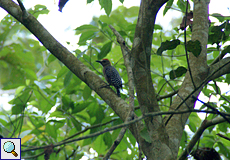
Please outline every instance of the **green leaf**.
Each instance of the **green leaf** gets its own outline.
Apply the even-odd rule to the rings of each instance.
[[[64,118],[63,112],[61,111],[57,111],[57,110],[53,112],[52,112],[49,117],[63,118]]]
[[[144,138],[147,142],[151,143],[152,142],[149,134],[146,127],[145,128],[141,130],[140,134],[142,138]]]
[[[230,18],[226,16],[226,17],[218,13],[214,13],[209,16],[212,16],[219,20],[219,22],[222,22],[226,20],[230,20]]]
[[[46,125],[46,132],[47,134],[55,139],[57,138],[57,131],[55,127],[56,126],[50,125],[48,122]]]
[[[171,7],[174,1],[175,0],[169,0],[166,5],[163,12],[163,17]]]
[[[87,100],[91,95],[92,90],[86,85],[83,91],[83,96],[84,100]]]
[[[34,6],[34,10],[33,11],[29,11],[35,18],[39,18],[37,17],[41,14],[48,14],[49,12],[49,11],[46,6],[38,4],[39,5]]]
[[[16,95],[17,95],[23,91],[26,86],[20,86],[16,89],[15,94]]]
[[[49,54],[49,56],[47,60],[47,65],[48,65],[52,62],[58,59],[52,54]]]
[[[51,104],[53,102],[49,102],[52,100],[50,98],[44,99],[44,98],[40,100],[39,108],[40,107],[39,109],[43,111],[43,113],[49,113],[47,112],[51,110],[50,109],[54,106]]]
[[[175,70],[171,70],[169,74],[171,80],[175,79],[176,78],[181,77],[185,72],[186,74],[187,70],[185,67],[181,66],[180,66]]]
[[[229,33],[227,33],[227,31],[229,27],[230,26],[228,22],[225,22],[220,25],[215,26],[211,26],[209,30],[210,30],[209,36],[208,39],[208,43],[212,44],[216,43],[217,44],[217,48],[221,47],[219,45],[219,43],[222,41],[224,41],[228,39],[229,35]]]
[[[80,58],[84,55],[86,51],[82,51],[84,52],[81,52],[78,54],[77,55],[78,60]],[[75,51],[75,53],[76,53],[76,52]]]
[[[34,80],[37,80],[37,76],[35,72],[35,71],[32,70],[28,68],[25,68],[24,71],[27,77]]]
[[[57,79],[61,78],[63,76],[68,72],[69,72],[69,69],[65,66],[63,66],[59,72],[57,76]]]
[[[138,16],[139,8],[140,7],[134,6],[131,7],[126,10],[126,17],[132,18],[130,17],[137,17]],[[135,23],[135,25],[136,25],[136,24]]]
[[[88,4],[94,1],[95,0],[87,0],[87,4]]]
[[[24,110],[26,106],[26,105],[19,104],[14,106],[13,106],[11,110],[12,114],[12,115],[16,115],[21,114]]]
[[[155,23],[154,30],[162,30],[163,29],[160,25],[156,24]]]
[[[92,31],[96,32],[100,30],[95,26],[93,25],[83,25],[78,27],[75,29],[77,35],[81,33],[88,32],[88,31]]]
[[[77,120],[75,118],[71,118],[71,120],[75,128],[79,131],[81,130],[81,123]]]
[[[186,148],[185,147],[187,143],[187,139],[188,135],[187,137],[187,132],[185,131],[184,130],[181,138],[180,145],[182,148]]]
[[[119,0],[123,5],[124,0]]]
[[[228,129],[229,125],[229,123],[227,122],[222,123],[218,124],[218,129],[222,132],[226,133]]]
[[[67,87],[69,85],[73,75],[74,74],[70,71],[69,70],[65,77],[64,82],[64,87]]]
[[[101,7],[102,9],[103,7],[105,11],[107,15],[108,17],[110,13],[111,13],[112,7],[112,0],[99,0]]]
[[[136,26],[136,24],[131,24],[127,26],[125,30],[128,31],[133,31],[134,33]]]
[[[89,40],[93,39],[96,35],[95,32],[96,31],[90,31],[86,32],[83,32],[80,37],[78,44],[79,45],[86,45],[86,41]]]
[[[188,125],[191,131],[195,133],[197,129],[196,130],[196,126],[191,120],[190,123]]]
[[[221,142],[217,142],[218,146],[220,149],[220,151],[224,156],[229,157],[230,153],[229,149]]]
[[[74,103],[68,95],[64,95],[66,96],[62,96],[62,105],[63,103],[62,108],[65,110],[69,110],[67,109],[71,108],[73,109],[74,107]]]
[[[230,84],[230,74],[227,74],[226,77],[226,83]]]
[[[202,91],[205,96],[209,97],[213,92],[214,91],[206,88]]]
[[[98,135],[100,136],[96,137],[96,139],[93,143],[93,145],[92,145],[94,150],[98,153],[104,153],[106,150],[106,146],[103,139],[103,135]]]
[[[176,39],[175,40],[171,40],[171,41],[166,40],[166,41],[161,43],[161,45],[158,49],[157,51],[157,55],[162,55],[162,52],[166,50],[170,50],[174,49],[180,44],[180,40]]]
[[[56,77],[52,75],[47,75],[43,77],[39,80],[41,81],[45,80],[56,79]]]
[[[183,0],[179,0],[177,1],[177,5],[181,10],[182,12],[186,12],[186,6],[187,4],[185,4],[189,1]],[[188,4],[188,11],[190,10],[190,4]]]
[[[201,44],[198,40],[194,41],[191,40],[187,42],[187,49],[190,53],[191,51],[195,57],[198,57],[200,55],[202,48],[201,49]]]
[[[104,45],[101,49],[101,51],[98,55],[98,59],[101,59],[107,56],[107,55],[111,50],[112,45],[112,41],[109,42],[105,44]]]
[[[26,105],[27,102],[29,97],[30,97],[31,93],[30,94],[31,89],[25,88],[23,92],[19,93],[21,94],[15,97],[15,98],[8,102],[9,104],[18,105]]]
[[[74,155],[75,158],[80,160],[84,155],[84,153],[80,153],[76,152],[78,153]]]
[[[89,102],[85,102],[81,104],[77,104],[74,108],[72,112],[72,114],[77,113],[83,110],[87,107],[88,107],[90,103]]]
[[[223,52],[222,50],[222,54],[230,53],[230,45],[226,46],[225,45]]]
[[[107,147],[110,147],[112,144],[112,137],[110,133],[108,132],[107,132],[103,135],[103,139],[106,146],[107,144]]]

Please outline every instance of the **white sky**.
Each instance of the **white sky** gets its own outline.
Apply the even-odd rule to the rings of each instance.
[[[76,45],[78,41],[78,37],[75,35],[73,30],[79,26],[85,24],[89,24],[93,16],[99,16],[106,13],[101,9],[98,0],[93,0],[95,1],[87,5],[86,4],[86,0],[69,0],[63,9],[62,13],[58,11],[58,0],[24,0],[23,2],[26,8],[28,9],[34,6],[39,3],[47,6],[50,11],[48,15],[40,15],[38,19],[53,36],[66,47],[70,50],[76,49]],[[223,15],[230,15],[230,0],[212,0],[210,4],[210,13],[220,13]],[[182,16],[180,12],[173,10],[169,10],[167,14],[163,18],[163,11],[164,7],[163,6],[158,15],[156,20],[156,24],[160,24],[166,29],[170,29],[168,24],[172,18],[178,17]],[[128,8],[132,6],[140,6],[140,0],[124,0],[123,6],[124,5]],[[115,9],[120,5],[122,5],[118,0],[113,0],[113,10]],[[0,19],[2,19],[7,13],[0,8]],[[71,42],[71,45],[67,45],[66,42]],[[174,27],[175,27],[180,25],[176,23]],[[74,44],[74,47],[70,46]],[[212,21],[216,19],[211,19]]]

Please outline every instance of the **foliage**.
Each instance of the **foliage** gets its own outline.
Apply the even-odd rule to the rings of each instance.
[[[4,90],[13,90],[14,97],[9,103],[13,108],[9,111],[1,110],[0,129],[0,133],[5,137],[22,137],[22,146],[40,146],[54,144],[66,141],[68,137],[75,138],[85,136],[122,123],[120,119],[106,103],[92,90],[62,64],[51,54],[36,40],[30,36],[31,34],[19,23],[14,20],[11,16],[7,15],[1,22],[0,27],[0,41],[1,45],[0,52],[0,87]],[[107,25],[112,25],[124,38],[128,47],[131,48],[134,36],[139,7],[126,8],[122,6],[111,12],[112,5],[112,1],[100,0],[100,5],[104,8],[107,15],[102,15],[98,18],[94,17],[91,24],[83,25],[75,29],[76,35],[80,35],[78,46],[84,46],[85,50],[80,50],[77,46],[74,55],[96,73],[101,74],[101,67],[95,61],[106,57],[112,61],[114,66],[118,69],[124,83],[123,87],[122,98],[127,100],[128,82],[127,74],[122,57],[121,51],[115,36]],[[186,72],[187,64],[184,47],[183,32],[175,28],[171,31],[164,31],[160,25],[155,25],[151,62],[152,78],[158,96],[162,96],[177,90],[180,86]],[[94,157],[104,156],[119,134],[120,129],[116,130],[71,143],[54,147],[54,153],[49,156],[59,159],[79,159],[86,153]],[[225,53],[229,53],[229,46],[226,46],[224,50],[220,43],[224,44],[229,41],[229,22],[225,19],[217,18],[221,22],[221,26],[211,22],[210,31],[209,43],[214,45],[209,45],[208,52],[208,63],[210,64],[218,57],[221,52]],[[229,137],[227,122],[211,127],[205,131],[198,146],[219,148],[219,153],[230,159],[230,142],[215,135],[220,132]],[[206,97],[217,96],[219,103],[214,105],[218,110],[229,112],[229,102],[230,96],[226,93],[222,93],[218,85],[222,83],[230,84],[230,75],[225,75],[208,84],[202,92]],[[131,133],[127,130],[121,142],[110,158],[119,159],[138,159],[138,147],[135,139]],[[189,129],[184,131],[181,141],[180,154],[191,139],[191,135],[195,133],[202,122],[197,113],[192,113],[187,123]],[[166,111],[170,105],[173,97],[162,100],[159,102],[162,111]],[[41,149],[22,152],[22,157],[35,156],[43,152]],[[185,1],[178,1],[176,7],[185,12]],[[40,11],[43,7],[40,5],[34,8],[34,14],[44,14]],[[145,129],[140,133],[145,139],[150,140]],[[210,114],[206,114],[207,119],[213,119],[215,115]],[[138,108],[135,113],[140,117],[141,113]],[[191,32],[187,30],[187,37],[191,38]],[[168,1],[167,6],[173,6],[172,1]],[[199,50],[199,43],[192,47]],[[37,157],[37,159],[43,159],[44,155]],[[138,106],[138,102],[135,98],[135,105]],[[28,149],[30,147],[23,147],[22,150]],[[164,13],[165,14],[169,8],[165,8]],[[216,14],[212,16],[220,17]],[[168,43],[173,41],[173,45]],[[93,2],[88,0],[87,3]]]

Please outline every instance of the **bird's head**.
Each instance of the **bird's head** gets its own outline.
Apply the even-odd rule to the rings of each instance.
[[[100,61],[95,61],[101,64],[102,66],[106,66],[111,65],[110,61],[107,59],[103,59]]]

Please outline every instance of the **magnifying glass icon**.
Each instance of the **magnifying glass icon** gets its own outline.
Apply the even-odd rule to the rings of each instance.
[[[16,158],[18,155],[14,150],[15,150],[15,146],[13,142],[9,141],[8,141],[4,143],[3,147],[4,151],[8,153],[12,153]]]

